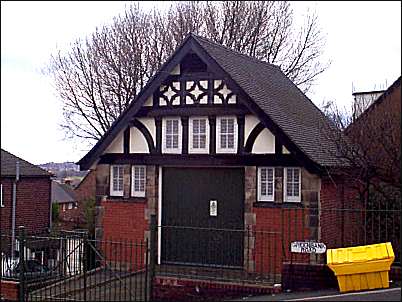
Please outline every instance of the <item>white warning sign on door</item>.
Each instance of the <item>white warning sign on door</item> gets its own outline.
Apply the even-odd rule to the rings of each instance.
[[[210,200],[210,216],[217,216],[217,200]]]

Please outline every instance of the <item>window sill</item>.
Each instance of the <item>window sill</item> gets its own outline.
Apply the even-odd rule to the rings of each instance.
[[[268,201],[259,201],[253,203],[253,207],[258,208],[303,208],[305,207],[302,202],[278,202],[272,201],[274,202]]]
[[[146,203],[147,200],[146,197],[134,197],[130,196],[129,198],[120,197],[112,196],[108,196],[106,199],[107,202],[116,202],[133,203]]]

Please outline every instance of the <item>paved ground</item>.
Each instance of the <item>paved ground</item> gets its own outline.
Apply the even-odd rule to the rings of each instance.
[[[353,301],[401,301],[401,287],[397,288],[393,288],[358,292],[341,294],[336,290],[331,290],[308,292],[304,292],[284,293],[276,295],[263,296],[245,297],[234,301]]]
[[[82,275],[78,278],[69,279],[41,288],[30,293],[29,298],[30,301],[90,301],[141,301],[145,300],[145,277],[144,273],[140,272],[136,274],[117,271],[103,270],[98,270],[91,274],[88,274],[85,283]],[[87,289],[84,295],[84,288]]]

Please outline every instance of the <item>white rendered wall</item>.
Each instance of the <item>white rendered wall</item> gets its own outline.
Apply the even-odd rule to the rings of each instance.
[[[116,137],[113,141],[106,149],[103,154],[108,153],[123,153],[124,149],[123,148],[123,131],[124,133],[123,129]]]
[[[143,106],[153,106],[153,100],[152,96],[148,98],[145,102]]]
[[[151,135],[153,140],[154,144],[156,144],[156,132],[155,119],[153,118],[149,118],[146,117],[142,118],[138,118],[139,121],[144,124],[145,127],[147,128]]]
[[[246,115],[245,118],[245,131],[244,144],[246,144],[248,138],[251,132],[254,128],[260,121],[258,118],[252,115]]]
[[[275,137],[269,130],[265,128],[257,137],[255,141],[253,146],[252,153],[256,154],[260,154],[275,153]]]
[[[175,66],[173,70],[172,70],[170,74],[175,75],[180,75],[180,64],[179,64]]]
[[[147,142],[143,134],[135,127],[131,127],[130,130],[130,146],[129,153],[149,153],[149,150]]]

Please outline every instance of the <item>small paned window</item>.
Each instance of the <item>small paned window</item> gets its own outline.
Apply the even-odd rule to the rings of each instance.
[[[137,197],[145,197],[146,179],[146,167],[144,166],[132,166],[132,196]]]
[[[300,168],[285,168],[284,174],[285,178],[284,182],[285,184],[285,191],[284,189],[285,197],[285,201],[294,202],[300,202],[301,200],[301,172]]]
[[[178,124],[178,120],[167,120],[166,123],[166,148],[169,149],[176,149],[178,148],[179,136],[178,130],[179,126]]]
[[[235,153],[237,149],[237,122],[235,117],[220,117],[218,120],[218,137],[217,135],[218,141],[218,152],[224,153],[225,152],[231,153]]]
[[[180,130],[181,125],[180,120],[177,118],[168,118],[170,119],[165,119],[163,122],[164,131],[163,132],[163,152],[168,153],[178,153],[180,152],[181,144],[181,128]]]
[[[111,184],[110,191],[110,195],[113,196],[123,196],[124,191],[123,184],[124,167],[121,165],[113,165],[112,164],[111,169],[110,186]]]
[[[274,168],[270,167],[259,167],[258,170],[258,201],[274,201]]]
[[[189,151],[192,153],[209,153],[209,128],[208,119],[203,117],[194,117],[190,118],[189,129]]]

